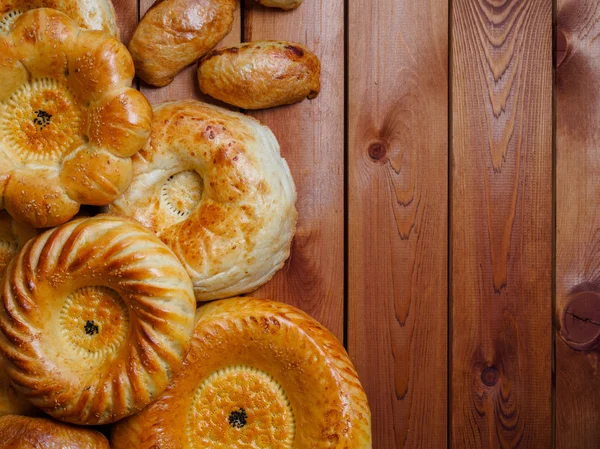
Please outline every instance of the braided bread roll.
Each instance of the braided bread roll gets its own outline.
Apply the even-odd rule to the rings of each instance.
[[[0,449],[35,449],[39,448],[48,449],[110,449],[108,442],[102,434],[94,430],[79,428],[62,423],[42,418],[31,418],[19,416],[9,415],[0,418]]]
[[[48,231],[27,243],[8,266],[1,288],[3,305],[0,309],[0,352],[7,364],[7,373],[16,389],[42,410],[58,419],[79,424],[103,424],[112,422],[136,412],[158,397],[164,390],[181,365],[192,336],[195,304],[191,283],[183,267],[171,250],[149,231],[133,221],[109,216],[99,216],[76,220]]]
[[[202,449],[244,449],[249,448],[290,449],[371,449],[371,418],[367,399],[353,366],[340,342],[320,324],[303,312],[283,303],[246,297],[217,301],[201,307],[198,311],[192,346],[182,369],[162,397],[139,413],[116,424],[111,435],[112,449],[148,449],[161,448]]]

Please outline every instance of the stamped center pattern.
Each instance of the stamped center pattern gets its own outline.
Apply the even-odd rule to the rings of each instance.
[[[188,216],[201,201],[203,189],[203,180],[197,172],[189,170],[180,172],[168,178],[161,190],[161,203],[170,213],[182,219]]]
[[[20,157],[24,162],[32,160],[59,160],[71,151],[84,143],[81,108],[68,88],[56,80],[44,78],[34,80],[23,86],[18,90],[7,100],[0,104],[0,138],[8,144],[8,149]]]
[[[117,292],[106,287],[93,286],[79,289],[68,297],[61,312],[60,322],[62,334],[77,352],[84,357],[104,359],[118,350],[125,338],[129,327],[129,316],[127,308]]]
[[[257,448],[288,449],[292,447],[295,431],[294,415],[288,399],[280,384],[268,374],[249,366],[233,366],[215,372],[205,379],[196,391],[188,418],[186,429],[190,448],[198,449],[209,447],[215,449],[253,449]]]

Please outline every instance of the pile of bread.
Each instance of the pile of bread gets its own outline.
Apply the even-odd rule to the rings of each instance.
[[[296,226],[296,189],[273,132],[250,116],[193,100],[171,102],[151,107],[144,95],[131,87],[135,75],[155,86],[167,85],[180,70],[198,60],[198,79],[201,90],[219,100],[244,109],[271,107],[317,97],[321,64],[315,55],[300,44],[271,41],[252,42],[210,51],[231,29],[236,0],[159,0],[142,18],[127,48],[119,40],[114,10],[110,0],[0,0],[0,369],[0,448],[106,448],[123,449],[226,448],[371,448],[370,410],[355,370],[340,342],[320,324],[299,309],[276,301],[242,296],[267,282],[287,260]],[[263,5],[289,9],[299,6],[299,0],[262,0]]]

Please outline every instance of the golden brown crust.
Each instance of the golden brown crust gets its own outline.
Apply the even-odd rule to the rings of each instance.
[[[0,417],[0,449],[110,449],[107,439],[100,433],[93,430],[75,427],[48,419],[9,415]]]
[[[100,424],[112,422],[136,412],[160,395],[179,368],[190,343],[195,305],[191,283],[185,271],[173,253],[155,236],[136,222],[111,216],[98,216],[73,221],[48,231],[27,243],[7,267],[2,286],[3,305],[0,309],[0,352],[5,358],[8,375],[16,389],[42,410],[58,419],[79,424]]]
[[[0,210],[0,278],[2,277],[5,268],[17,252],[23,247],[26,242],[37,235],[39,231],[29,226],[16,222],[6,211]]]
[[[17,220],[38,228],[60,225],[75,216],[81,204],[106,205],[126,189],[131,179],[131,164],[129,157],[139,150],[148,138],[152,112],[149,103],[138,91],[130,87],[134,74],[133,62],[126,48],[114,38],[102,32],[82,30],[63,13],[49,8],[27,11],[12,22],[5,33],[0,32],[0,209],[4,208]]]
[[[162,397],[138,414],[119,423],[112,429],[111,442],[113,449],[192,448],[210,447],[214,449],[264,447],[275,449],[317,449],[322,448],[371,449],[370,412],[365,394],[344,348],[325,328],[301,311],[285,304],[253,298],[233,298],[209,303],[198,310],[192,346],[182,369]]]
[[[198,70],[198,78],[200,89],[205,93],[217,99],[244,109],[260,109],[298,102],[305,98],[314,99],[320,91],[320,63],[318,58],[303,45],[281,41],[254,41],[212,51],[201,60]]]
[[[159,0],[148,11],[139,23],[128,47],[135,63],[136,73],[145,82],[157,86],[163,86],[169,84],[178,72],[198,59],[212,48],[232,30],[236,0]]]
[[[36,416],[42,413],[30,403],[22,394],[17,391],[11,383],[6,371],[3,360],[0,357],[0,416],[9,415]]]
[[[289,10],[297,8],[302,2],[302,0],[258,0],[256,1],[264,6],[280,8],[284,10]]]
[[[200,102],[191,100],[163,104],[155,108],[151,138],[141,152],[134,156],[134,175],[130,187],[107,208],[110,213],[132,217],[156,233],[177,255],[184,264],[192,280],[197,300],[201,301],[232,296],[251,291],[268,281],[283,265],[289,254],[297,217],[295,187],[287,163],[280,155],[279,146],[271,131],[253,118]]]
[[[17,16],[29,10],[41,8],[51,8],[63,12],[77,23],[80,28],[94,30],[102,31],[118,37],[118,31],[115,11],[111,0],[0,0],[0,32],[7,29]]]

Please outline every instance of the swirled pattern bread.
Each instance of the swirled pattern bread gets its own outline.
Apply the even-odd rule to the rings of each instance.
[[[298,102],[306,98],[311,99],[316,98],[320,90],[320,62],[316,55],[303,45],[282,41],[254,41],[211,51],[201,60],[198,70],[198,80],[201,91],[217,99],[244,109],[255,109],[268,108]]]
[[[301,4],[303,0],[258,0],[256,1],[264,6],[280,8],[284,10],[289,10],[297,8]]]
[[[43,418],[32,418],[20,416],[8,416],[0,417],[0,449],[110,449],[107,439],[100,433],[90,429],[80,428]]]
[[[272,301],[250,298],[234,298],[211,303],[199,309],[191,348],[180,372],[161,398],[136,415],[116,424],[111,435],[111,446],[115,449],[179,448],[184,449],[244,449],[249,448],[290,449],[371,449],[371,419],[367,399],[354,369],[342,345],[321,325],[304,313],[293,307]]]
[[[192,335],[195,305],[191,284],[182,265],[168,247],[149,231],[133,221],[111,216],[98,216],[73,221],[48,231],[27,243],[7,267],[1,288],[3,305],[0,309],[0,352],[5,359],[8,375],[16,389],[42,410],[60,420],[81,424],[101,424],[113,422],[138,411],[160,395],[181,365]]]
[[[134,60],[137,75],[147,83],[157,86],[163,86],[171,83],[175,75],[184,68],[197,60],[212,48],[232,30],[236,0],[157,0],[140,21],[129,44],[129,49]]]
[[[289,254],[297,217],[295,187],[286,162],[280,155],[279,146],[271,131],[251,117],[195,101],[179,101],[155,107],[151,137],[144,149],[134,157],[134,178],[128,190],[108,207],[109,212],[132,217],[154,231],[177,255],[184,264],[192,280],[196,297],[199,301],[228,297],[254,290],[272,277],[283,265]]]
[[[50,8],[61,11],[71,18],[83,29],[98,30],[117,36],[118,31],[115,13],[111,0],[0,0],[0,32],[7,30],[12,22],[21,14],[32,9],[43,8]]]
[[[116,39],[103,32],[82,30],[66,14],[50,9],[35,9],[20,15],[0,37],[0,209],[4,208],[17,220],[38,228],[55,226],[64,223],[77,213],[81,204],[106,205],[126,189],[131,179],[131,156],[143,146],[149,135],[151,107],[143,95],[130,87],[134,74],[134,67],[127,49]]]
[[[17,415],[34,416],[40,414],[39,410],[32,405],[22,394],[18,392],[10,382],[10,380],[6,372],[4,362],[0,357],[0,416],[9,415]]]
[[[35,228],[16,222],[7,212],[2,210],[0,213],[0,278],[2,277],[5,268],[20,248],[29,240],[40,233]]]

